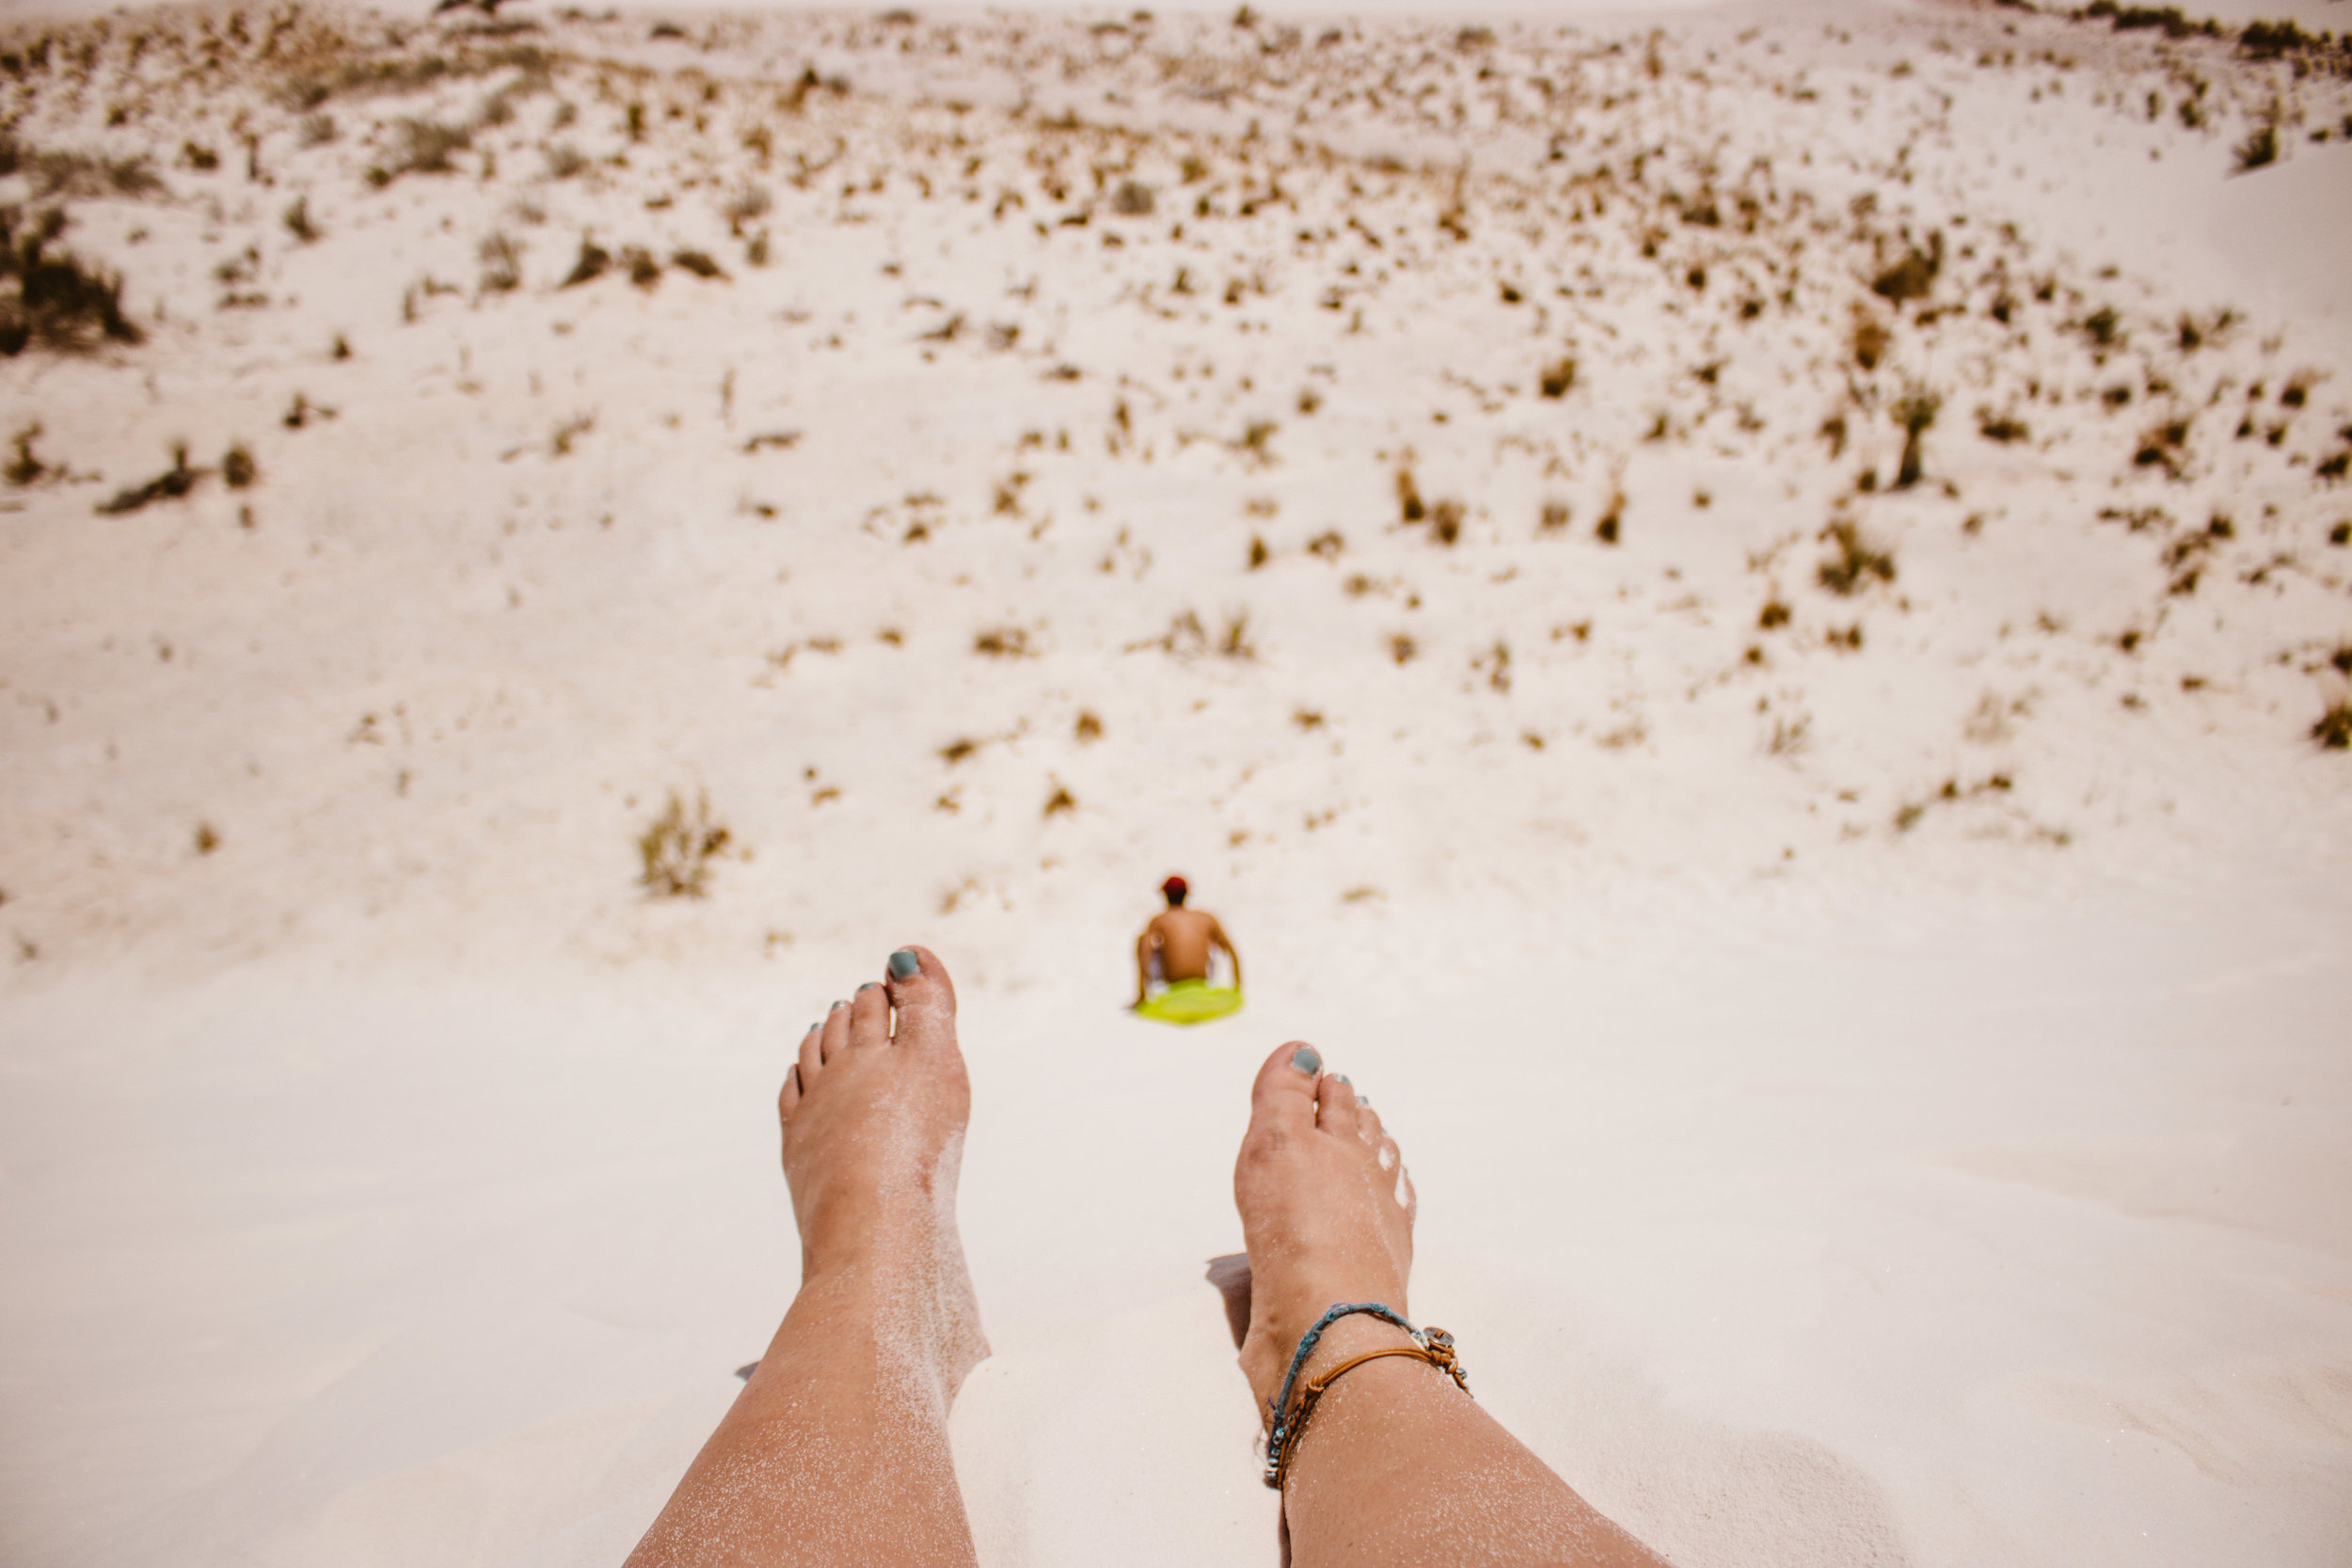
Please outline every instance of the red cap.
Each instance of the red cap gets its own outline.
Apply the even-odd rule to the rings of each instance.
[[[1182,895],[1188,892],[1188,885],[1184,878],[1178,875],[1171,875],[1160,886],[1164,895]]]

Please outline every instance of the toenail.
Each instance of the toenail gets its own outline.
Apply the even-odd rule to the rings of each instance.
[[[846,1007],[850,1005],[844,1000],[836,1000],[831,1006],[831,1010],[838,1010]]]
[[[1301,1046],[1292,1056],[1291,1065],[1298,1070],[1311,1075],[1321,1072],[1323,1060],[1317,1051],[1311,1046]]]
[[[881,989],[878,982],[866,982],[859,986],[858,990],[861,994],[866,990]]]
[[[1349,1085],[1352,1089],[1353,1085],[1352,1078],[1343,1074],[1335,1075],[1339,1083]]]
[[[920,972],[920,958],[912,949],[900,949],[890,956],[887,966],[892,977],[901,980],[912,978]]]

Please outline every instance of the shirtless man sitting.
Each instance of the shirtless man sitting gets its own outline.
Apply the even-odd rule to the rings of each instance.
[[[1170,985],[1185,980],[1207,981],[1212,949],[1222,949],[1232,966],[1231,988],[1237,992],[1243,989],[1239,955],[1215,915],[1184,907],[1189,887],[1182,876],[1170,876],[1160,888],[1169,907],[1152,920],[1137,940],[1138,991],[1135,1006],[1140,1008],[1148,999],[1152,978]]]

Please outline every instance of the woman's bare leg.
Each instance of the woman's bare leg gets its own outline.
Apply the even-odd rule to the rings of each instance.
[[[1394,1355],[1362,1364],[1328,1388],[1294,1452],[1283,1500],[1291,1560],[1301,1568],[1367,1568],[1660,1564],[1661,1559],[1591,1507],[1433,1365]],[[1314,1049],[1296,1042],[1282,1046],[1260,1069],[1234,1180],[1250,1270],[1248,1323],[1240,1359],[1262,1414],[1278,1390],[1297,1342],[1330,1306],[1380,1301],[1406,1317],[1414,1200],[1397,1146],[1346,1080],[1327,1074]],[[1324,1334],[1300,1380],[1370,1349],[1411,1342],[1401,1330],[1362,1314],[1341,1319]]]
[[[956,1038],[954,988],[945,969],[926,948],[893,954],[883,981],[866,986],[809,1031],[780,1097],[784,1166],[803,1243],[802,1286],[760,1364],[628,1560],[632,1568],[720,1564],[919,1568],[976,1561],[946,1435],[947,1411],[965,1375],[987,1353],[955,1222],[956,1183],[969,1107],[968,1081]]]

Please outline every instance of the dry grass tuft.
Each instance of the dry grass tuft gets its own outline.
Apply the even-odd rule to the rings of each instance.
[[[192,491],[202,471],[189,467],[185,445],[174,447],[172,467],[140,485],[126,488],[95,508],[97,514],[103,515],[121,515],[136,512],[156,501],[184,498]]]
[[[57,353],[84,352],[108,341],[135,345],[144,335],[122,312],[120,277],[87,265],[70,252],[50,248],[67,226],[63,211],[54,209],[29,220],[13,205],[0,207],[0,355],[12,356],[36,344]]]
[[[1867,539],[1851,520],[1839,519],[1830,524],[1820,537],[1833,545],[1833,553],[1820,563],[1817,576],[1822,586],[1842,596],[1850,596],[1875,581],[1893,582],[1898,573],[1893,557]]]
[[[2311,735],[2321,747],[2327,749],[2352,749],[2352,699],[2339,699],[2332,703],[2312,728]]]
[[[699,792],[691,814],[677,793],[670,792],[664,811],[640,834],[637,843],[642,867],[639,882],[654,897],[704,897],[707,892],[713,861],[727,851],[732,841],[730,831],[712,817],[707,793]]]
[[[983,657],[1005,658],[1029,657],[1031,651],[1026,631],[1013,626],[983,629],[975,636],[974,654]]]
[[[1418,490],[1414,476],[1409,467],[1400,467],[1395,474],[1395,486],[1402,522],[1412,524],[1422,521],[1426,515],[1426,507]]]

